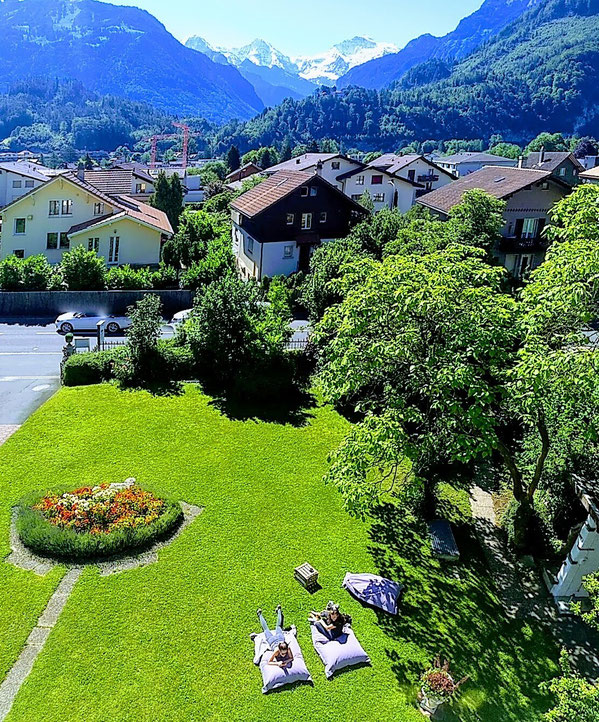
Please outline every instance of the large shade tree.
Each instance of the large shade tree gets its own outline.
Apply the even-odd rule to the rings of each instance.
[[[545,264],[532,275],[531,281],[518,298],[504,291],[506,271],[487,263],[484,251],[457,242],[433,253],[389,256],[382,263],[369,258],[346,270],[341,303],[329,309],[317,329],[316,339],[321,341],[321,377],[326,398],[333,403],[353,404],[362,417],[332,457],[328,479],[339,487],[350,510],[361,514],[398,478],[426,480],[437,468],[453,464],[471,467],[484,461],[495,461],[511,481],[514,500],[514,542],[525,546],[533,512],[533,498],[549,463],[566,465],[595,438],[599,404],[599,355],[582,330],[596,314],[599,289],[599,190],[582,189],[558,205],[551,234],[555,241]]]

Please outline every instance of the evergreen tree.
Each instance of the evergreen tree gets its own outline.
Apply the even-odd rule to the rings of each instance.
[[[292,150],[291,145],[289,139],[286,138],[283,143],[281,149],[280,155],[281,159],[281,162],[285,162],[291,159],[292,155]]]
[[[266,147],[261,155],[259,164],[262,169],[266,169],[270,167],[274,164],[272,159],[270,149]]]
[[[150,204],[154,207],[165,212],[175,232],[177,231],[179,223],[179,218],[183,210],[183,205],[184,191],[178,174],[175,174],[169,179],[164,172],[160,172],[154,184],[154,192],[150,199]]]
[[[227,153],[226,160],[229,169],[231,173],[232,172],[239,169],[241,164],[240,159],[240,152],[238,146],[232,145]]]

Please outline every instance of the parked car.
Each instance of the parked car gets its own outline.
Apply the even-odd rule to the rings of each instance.
[[[56,319],[55,324],[56,330],[60,333],[64,334],[76,331],[96,331],[98,322],[106,320],[105,329],[108,334],[117,334],[131,326],[131,320],[126,316],[101,315],[90,313],[66,313],[61,315]]]
[[[179,312],[175,314],[168,325],[175,328],[180,324],[187,320],[190,314],[192,313],[193,309],[187,309]]]

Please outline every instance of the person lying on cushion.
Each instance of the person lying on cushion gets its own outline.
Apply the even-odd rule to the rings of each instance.
[[[257,611],[257,615],[265,635],[266,641],[271,650],[276,650],[279,644],[285,642],[285,638],[282,626],[283,624],[283,615],[280,603],[276,608],[277,618],[276,626],[274,630],[270,630],[260,608]],[[253,639],[256,635],[252,633],[251,638]]]
[[[350,622],[350,618],[340,612],[339,605],[328,603],[326,611],[320,614],[312,612],[309,619],[322,634],[330,640],[338,639],[343,633],[343,629],[346,624]]]
[[[275,650],[268,663],[269,665],[278,666],[284,669],[290,667],[294,659],[292,651],[286,642],[282,641]]]

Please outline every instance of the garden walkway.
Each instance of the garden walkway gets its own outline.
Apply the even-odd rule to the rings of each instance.
[[[0,424],[0,446],[13,434],[20,428],[19,425],[4,425]]]
[[[479,487],[474,487],[471,492],[471,505],[475,522],[475,530],[495,582],[498,595],[508,617],[514,619],[533,619],[548,627],[559,646],[569,650],[571,659],[580,673],[593,678],[599,678],[599,635],[578,618],[560,615],[534,563],[528,564],[515,558],[508,548],[502,531],[498,528],[491,494]]]

